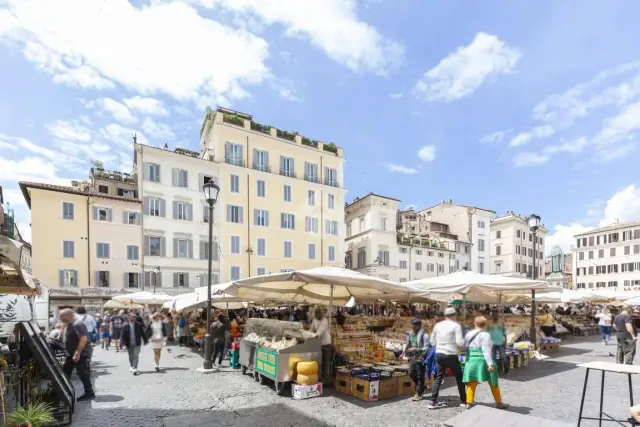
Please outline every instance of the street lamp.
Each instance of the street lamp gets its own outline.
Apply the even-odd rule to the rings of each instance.
[[[157,280],[158,274],[161,272],[160,267],[157,266],[152,270],[154,274],[153,288],[153,292],[155,295],[156,291]]]
[[[537,255],[537,237],[536,233],[540,226],[541,217],[535,214],[531,214],[527,219],[527,222],[529,226],[531,232],[533,236],[533,250],[532,275],[532,279],[536,281],[537,273],[536,261]],[[531,317],[531,325],[530,336],[531,342],[535,345],[537,335],[536,330],[536,309],[535,290],[532,290]]]
[[[212,254],[214,211],[214,206],[217,200],[220,189],[220,187],[211,180],[204,184],[202,188],[204,193],[205,199],[208,204],[208,210],[209,234],[208,243],[209,247],[208,256],[208,269],[207,292],[207,305],[206,322],[205,345],[205,350],[203,372],[211,372],[213,368],[213,362],[212,358],[213,346],[210,328],[212,321],[211,317],[212,303],[211,299],[212,287]]]

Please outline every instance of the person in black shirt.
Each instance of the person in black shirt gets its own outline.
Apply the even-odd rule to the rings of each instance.
[[[631,316],[632,311],[631,307],[625,307],[620,314],[615,317],[613,324],[614,329],[616,330],[618,343],[616,361],[620,364],[625,364],[632,365],[635,357],[636,349],[637,332]]]
[[[73,371],[75,368],[84,388],[84,394],[77,399],[79,401],[92,400],[95,396],[91,382],[90,371],[91,348],[89,344],[88,331],[82,320],[76,319],[75,314],[72,309],[65,309],[60,312],[60,319],[64,325],[62,336],[63,341],[67,354],[63,369],[66,375],[70,378]]]

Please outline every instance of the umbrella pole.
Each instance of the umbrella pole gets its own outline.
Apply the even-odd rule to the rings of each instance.
[[[334,300],[334,285],[331,285],[330,292],[330,301],[328,317],[328,327],[331,328],[332,320],[333,298]]]
[[[465,333],[466,321],[466,293],[463,293],[463,308],[462,313],[463,311],[462,320],[463,318],[462,323],[463,333]]]

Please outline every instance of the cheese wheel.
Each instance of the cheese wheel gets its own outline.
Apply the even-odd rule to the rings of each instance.
[[[316,361],[299,361],[296,368],[299,375],[317,375],[318,371],[318,365]]]
[[[293,379],[294,379],[297,371],[297,367],[298,363],[302,361],[302,359],[295,357],[291,357],[289,361],[289,376]]]
[[[318,383],[318,376],[317,374],[311,375],[307,375],[299,374],[298,373],[296,382],[301,385],[313,385]]]

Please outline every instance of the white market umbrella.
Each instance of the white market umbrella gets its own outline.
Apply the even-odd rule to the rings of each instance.
[[[441,276],[407,282],[406,281],[405,285],[417,291],[421,291],[425,293],[451,293],[466,294],[473,290],[483,292],[508,292],[515,293],[534,290],[537,292],[552,292],[560,290],[560,288],[551,284],[544,280],[532,280],[519,277],[512,277],[484,274],[468,271],[462,271]]]
[[[149,305],[161,305],[168,301],[172,300],[176,297],[165,294],[159,293],[154,293],[145,291],[129,294],[114,296],[111,300],[120,301],[128,301],[132,303],[138,304]]]
[[[144,306],[140,304],[132,303],[129,301],[119,301],[115,300],[111,300],[106,302],[103,306],[103,308],[110,309],[139,309],[144,308]]]
[[[640,305],[640,296],[636,296],[636,297],[631,298],[624,301],[624,305],[635,306],[636,306]]]

